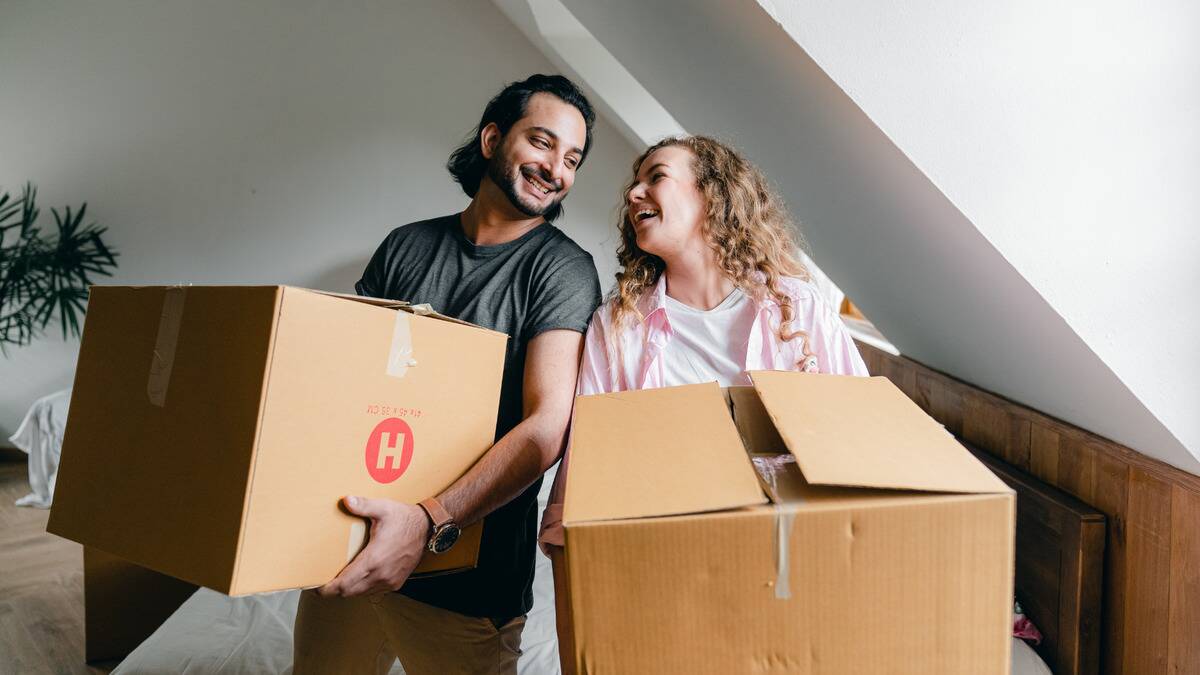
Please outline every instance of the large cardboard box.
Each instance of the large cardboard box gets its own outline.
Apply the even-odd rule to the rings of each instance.
[[[476,461],[493,443],[507,336],[400,303],[282,287],[93,287],[77,368],[49,531],[161,573],[234,595],[320,585],[332,579],[365,542],[368,523],[339,509],[339,499],[347,493],[414,503],[443,490]],[[475,526],[446,555],[426,555],[418,573],[439,573],[474,566],[482,528]]]
[[[194,584],[155,572],[89,547],[83,547],[85,660],[89,662],[123,659],[147,638],[197,590]]]
[[[579,397],[564,507],[567,578],[559,593],[564,671],[582,673],[1009,673],[1016,500],[1010,489],[885,379],[755,371],[752,386],[723,390],[714,384]]]

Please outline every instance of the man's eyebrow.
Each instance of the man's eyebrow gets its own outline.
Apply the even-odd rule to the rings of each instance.
[[[553,140],[557,142],[559,140],[559,136],[554,132],[546,127],[538,126],[531,126],[530,130],[542,133],[548,136]],[[583,150],[577,147],[572,147],[570,151],[578,154],[582,156]]]

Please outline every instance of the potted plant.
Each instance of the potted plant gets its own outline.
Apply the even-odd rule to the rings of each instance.
[[[61,211],[51,208],[57,232],[44,234],[37,224],[39,210],[36,204],[36,188],[27,183],[16,199],[7,191],[0,192],[0,352],[11,346],[24,346],[43,331],[54,318],[59,320],[64,338],[79,335],[86,302],[93,275],[110,276],[116,264],[117,253],[102,240],[107,228],[84,222],[87,204],[83,202],[76,211],[68,206]]]

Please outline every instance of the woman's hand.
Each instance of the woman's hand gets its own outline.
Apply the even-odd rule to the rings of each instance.
[[[541,529],[538,540],[539,548],[547,557],[551,557],[551,546],[561,548],[565,545],[564,531],[562,525],[562,515],[563,507],[561,503],[549,503],[543,513]]]

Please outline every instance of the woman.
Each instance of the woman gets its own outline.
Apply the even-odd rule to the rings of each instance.
[[[796,256],[797,243],[784,207],[760,171],[729,146],[703,135],[666,139],[649,148],[634,164],[634,178],[627,189],[620,217],[621,244],[617,254],[622,268],[611,298],[595,312],[587,333],[578,386],[580,395],[716,381],[723,386],[749,384],[748,370],[788,370],[865,376],[869,373],[835,310],[822,300]],[[539,539],[544,551],[563,544],[561,516],[568,457],[564,458],[550,496]]]

